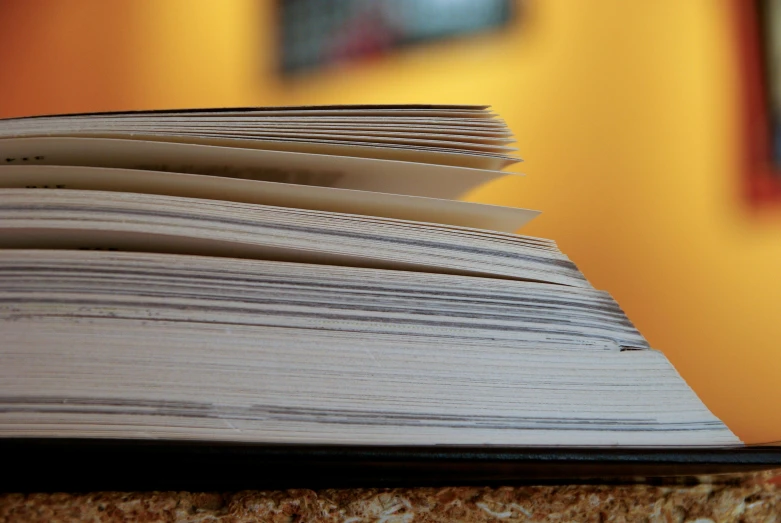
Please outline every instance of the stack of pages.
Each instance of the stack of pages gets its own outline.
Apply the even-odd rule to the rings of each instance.
[[[247,442],[270,444],[576,446],[727,446],[741,443],[702,403],[661,353],[651,348],[609,295],[593,288],[553,241],[514,234],[538,212],[457,201],[467,191],[506,175],[500,170],[516,161],[510,131],[487,107],[414,105],[263,108],[107,113],[0,120],[0,437]]]

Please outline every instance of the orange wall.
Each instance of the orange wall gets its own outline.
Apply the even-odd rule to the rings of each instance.
[[[273,76],[271,2],[183,0],[69,0],[0,0],[0,116],[88,110],[226,105],[419,101],[493,104],[517,134],[527,178],[502,180],[471,195],[476,200],[537,208],[545,213],[523,232],[556,239],[596,286],[611,291],[654,346],[664,351],[710,408],[748,441],[781,440],[781,418],[774,405],[781,404],[781,319],[781,212],[770,216],[748,212],[739,198],[736,74],[727,1],[708,0],[637,2],[615,0],[531,3],[524,23],[501,34],[414,49],[383,60],[284,82]]]

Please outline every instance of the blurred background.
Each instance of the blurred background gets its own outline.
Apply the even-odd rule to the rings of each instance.
[[[748,442],[781,441],[781,198],[775,164],[775,92],[781,92],[773,59],[781,28],[776,1],[704,0],[637,2],[598,0],[589,2],[428,0],[385,2],[381,0],[224,0],[0,0],[0,117],[53,113],[184,107],[406,102],[491,104],[515,132],[524,162],[514,169],[528,175],[503,179],[468,196],[475,201],[540,209],[544,214],[520,232],[555,239],[595,286],[610,291],[654,347],[663,351],[712,411]]]

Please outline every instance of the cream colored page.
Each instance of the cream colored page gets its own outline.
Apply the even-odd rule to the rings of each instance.
[[[184,129],[180,130],[157,130],[146,132],[116,132],[117,137],[128,137],[135,136],[152,139],[162,139],[176,141],[198,140],[207,143],[213,140],[247,140],[261,143],[260,149],[272,148],[271,144],[279,142],[321,143],[330,145],[381,148],[390,147],[413,151],[427,151],[432,150],[453,151],[453,154],[477,154],[504,155],[514,153],[518,148],[501,145],[454,141],[447,139],[428,139],[428,135],[422,134],[411,137],[387,137],[360,135],[345,136],[334,133],[316,135],[305,132],[269,134],[270,133],[241,130],[222,130],[211,132]],[[385,153],[379,152],[375,157],[382,157]],[[103,133],[88,133],[84,135],[98,135]],[[113,133],[104,133],[108,136],[113,136]]]
[[[429,259],[419,260],[409,256],[406,260],[384,258],[368,252],[361,254],[309,248],[305,245],[294,246],[277,244],[255,243],[171,234],[159,227],[139,227],[140,231],[117,230],[53,228],[0,228],[0,249],[45,249],[129,251],[180,254],[277,261],[422,272],[548,282],[548,275],[532,271],[516,276],[503,274],[475,263],[467,263],[462,267],[454,267],[449,264],[442,265]],[[558,278],[554,275],[549,278],[551,283],[585,287],[589,284],[566,278]]]
[[[298,125],[341,125],[348,124],[372,127],[378,125],[422,125],[440,127],[465,127],[477,130],[497,130],[508,131],[506,123],[500,119],[441,118],[417,117],[385,117],[371,118],[343,116],[325,117],[287,117],[283,118],[239,115],[224,117],[189,115],[171,115],[160,117],[99,117],[61,117],[27,118],[0,120],[0,127],[3,131],[25,129],[35,129],[56,127],[60,129],[75,129],[80,127],[102,125],[115,125],[128,129],[136,125],[168,124],[175,125],[214,125],[234,127],[241,127],[245,125],[275,125],[279,126]]]
[[[273,124],[249,121],[199,122],[162,120],[158,121],[126,123],[120,122],[91,122],[87,120],[80,123],[69,122],[51,123],[47,125],[40,124],[23,128],[4,128],[0,124],[0,137],[17,137],[46,135],[71,136],[75,137],[100,134],[136,136],[170,134],[192,136],[232,136],[249,139],[290,139],[331,141],[335,140],[374,143],[391,143],[458,149],[473,147],[477,143],[495,148],[498,153],[516,150],[502,145],[514,141],[507,131],[497,136],[486,136],[486,131],[477,131],[474,135],[471,129],[440,127],[403,127],[402,123],[397,124],[399,128],[392,132],[366,124],[356,128],[322,125],[317,129],[312,121],[303,124]]]
[[[181,129],[183,124],[193,130],[214,129],[224,130],[228,128],[246,131],[265,131],[274,132],[283,130],[287,132],[300,132],[325,133],[330,132],[367,134],[376,133],[416,133],[484,137],[494,139],[507,139],[512,138],[512,134],[507,128],[479,127],[448,125],[434,125],[415,123],[396,122],[390,123],[367,124],[360,122],[322,122],[289,122],[285,123],[248,121],[234,122],[212,122],[208,121],[190,122],[171,122],[167,120],[163,123],[159,122],[148,122],[136,123],[132,124],[132,129]],[[105,127],[115,130],[128,129],[129,125],[119,122],[106,123]],[[86,125],[77,127],[81,130],[90,127]]]
[[[159,133],[194,135],[237,135],[257,139],[285,139],[290,138],[356,141],[369,143],[416,144],[426,145],[432,143],[447,144],[447,147],[478,148],[474,150],[498,148],[498,153],[518,150],[505,145],[512,143],[515,139],[504,137],[487,137],[482,135],[460,134],[444,134],[433,132],[426,132],[335,129],[320,130],[308,128],[266,128],[262,127],[241,129],[213,126],[194,126],[184,129],[174,126],[154,126],[138,127],[139,131],[147,131]]]
[[[293,183],[447,199],[456,199],[480,185],[493,181],[508,174],[497,171],[378,159],[264,150],[152,141],[97,138],[37,137],[0,139],[0,162],[6,165],[72,165],[180,172]]]
[[[348,142],[330,142],[316,139],[276,140],[248,139],[244,136],[238,135],[234,137],[198,135],[189,136],[164,134],[156,134],[152,132],[136,133],[124,131],[120,132],[92,132],[76,133],[68,131],[52,131],[43,130],[19,133],[20,137],[70,137],[116,139],[131,139],[141,141],[150,141],[207,145],[235,148],[280,151],[380,159],[454,166],[482,169],[500,170],[521,160],[502,155],[477,151],[465,151],[447,148],[415,146],[407,145],[377,146]]]
[[[238,257],[254,257],[253,250],[270,248],[314,253],[319,256],[347,255],[364,259],[367,266],[414,264],[421,270],[444,272],[482,274],[506,278],[543,281],[581,287],[590,286],[574,265],[552,246],[539,248],[536,241],[529,242],[522,236],[476,229],[369,216],[221,201],[136,193],[55,189],[0,189],[1,239],[2,248],[116,248],[120,250],[172,251]],[[182,250],[182,240],[203,242],[198,248]],[[64,230],[73,230],[74,236],[67,240]],[[108,236],[97,237],[102,232]],[[219,245],[219,252],[212,252]]]
[[[448,200],[333,188],[178,173],[110,168],[67,166],[28,165],[24,166],[0,166],[0,188],[58,188],[130,192],[211,199],[338,212],[437,223],[506,232],[514,232],[540,213],[536,211]],[[377,176],[371,172],[366,172],[367,177]]]

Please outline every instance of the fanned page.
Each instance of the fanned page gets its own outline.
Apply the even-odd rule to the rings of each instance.
[[[513,233],[539,213],[533,210],[452,202],[477,187],[506,175],[497,169],[519,159],[512,157],[490,165],[482,161],[504,150],[514,139],[505,125],[483,106],[342,106],[163,111],[83,114],[19,118],[0,121],[0,167],[0,187],[52,187],[136,192],[221,199],[457,225]],[[277,145],[267,148],[269,139]],[[136,171],[156,172],[155,176]]]
[[[510,153],[515,150],[507,146],[509,133],[504,123],[483,107],[431,108],[420,106],[407,106],[403,108],[346,106],[324,109],[287,108],[259,110],[199,111],[112,113],[8,119],[0,122],[0,138],[41,137],[81,137],[128,138],[162,142],[175,142],[330,155],[371,158],[497,170],[520,161]],[[359,126],[361,132],[345,132],[345,125]],[[442,133],[442,128],[457,132]],[[397,132],[388,133],[389,127]]]
[[[460,226],[512,233],[540,214],[534,210],[470,203],[452,200],[310,185],[180,173],[97,167],[35,165],[19,166],[0,166],[0,188],[76,189],[144,193],[259,204],[364,215]],[[384,178],[375,171],[366,171],[364,175],[381,183]]]
[[[214,255],[231,257],[272,259],[343,265],[482,275],[493,277],[546,281],[566,285],[589,286],[580,272],[550,241],[484,230],[386,218],[235,202],[132,193],[59,189],[0,189],[0,248],[108,249]]]
[[[0,166],[59,165],[124,168],[142,170],[187,173],[305,185],[310,185],[449,199],[456,199],[472,189],[508,175],[500,171],[477,169],[370,158],[211,146],[188,143],[172,143],[136,140],[85,138],[22,138],[18,139],[0,139]]]

